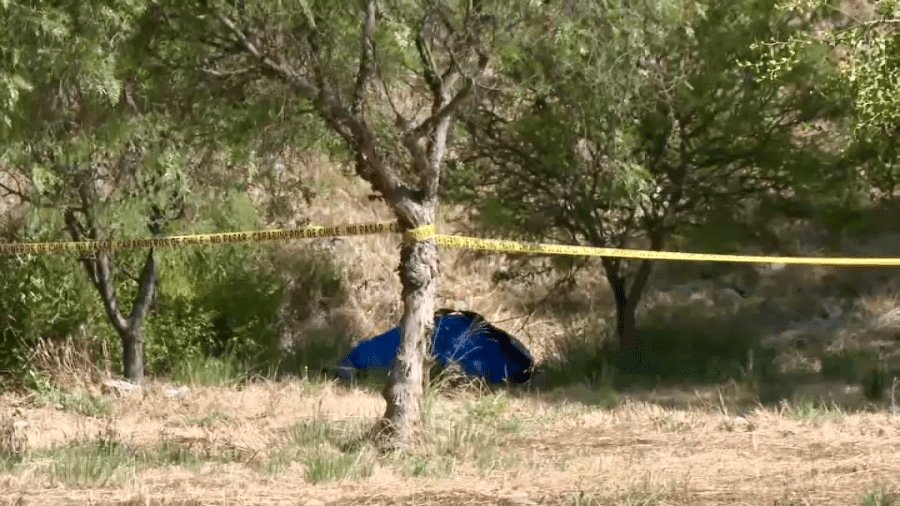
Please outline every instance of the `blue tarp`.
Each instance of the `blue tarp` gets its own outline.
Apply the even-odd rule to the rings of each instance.
[[[450,312],[442,309],[435,317],[435,329],[432,351],[436,360],[442,368],[455,361],[467,375],[481,378],[492,384],[504,382],[521,383],[530,380],[533,359],[523,344],[507,333],[489,324],[475,312]],[[398,326],[387,332],[359,343],[340,363],[337,376],[344,379],[351,379],[357,370],[390,369],[397,354],[401,334]]]

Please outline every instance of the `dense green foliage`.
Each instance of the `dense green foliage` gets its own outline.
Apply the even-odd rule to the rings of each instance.
[[[272,194],[268,203],[277,207],[280,199],[309,194],[305,187],[285,188],[263,156],[288,147],[268,130],[265,136],[246,135],[259,125],[259,112],[272,110],[249,105],[239,113],[224,103],[200,116],[191,108],[204,97],[189,86],[175,88],[179,69],[162,67],[147,47],[147,33],[157,11],[146,2],[88,2],[36,8],[24,2],[4,3],[1,81],[7,84],[0,114],[0,182],[9,203],[19,205],[18,217],[5,223],[5,239],[18,241],[147,237],[151,233],[195,232],[256,228],[262,224],[245,194],[251,180],[269,179],[279,195]],[[286,275],[265,253],[249,248],[234,247],[205,251],[177,251],[162,254],[162,275],[148,327],[146,358],[151,372],[169,372],[181,361],[196,360],[198,356],[235,354],[248,364],[278,355],[277,320],[289,286]],[[108,297],[93,290],[75,258],[26,257],[1,259],[14,275],[3,279],[3,370],[20,368],[37,338],[62,339],[69,336],[107,340],[116,350],[115,337],[103,316]],[[139,289],[138,275],[146,255],[140,251],[116,254],[110,260],[113,291],[126,315]],[[302,271],[321,262],[314,258],[292,268]],[[266,301],[262,312],[254,305]]]
[[[477,202],[484,223],[509,235],[552,239],[595,246],[665,248],[687,227],[721,216],[715,210],[727,208],[734,223],[765,194],[776,198],[822,176],[831,167],[827,156],[795,135],[797,127],[835,115],[833,103],[809,89],[829,70],[825,55],[811,50],[777,80],[760,80],[734,64],[751,56],[754,41],[788,35],[811,25],[799,25],[774,10],[774,0],[752,0],[728,3],[687,1],[580,4],[574,17],[555,12],[553,37],[533,37],[524,51],[503,61],[507,87],[522,79],[529,84],[503,102],[489,101],[469,121],[472,149],[469,183],[480,191],[461,197],[466,202]],[[652,266],[606,259],[601,262],[619,307],[620,339],[634,342],[632,321]],[[729,240],[718,248],[745,249],[747,244]]]
[[[322,304],[337,303],[342,295],[343,285],[331,260],[311,251],[294,259],[290,253],[249,245],[164,251],[161,256],[163,273],[158,300],[147,324],[146,366],[150,374],[170,374],[181,368],[212,358],[236,362],[242,370],[267,372],[287,366],[296,366],[284,352],[281,340],[281,330],[287,305],[303,319]],[[99,355],[103,341],[112,350],[116,350],[117,338],[105,319],[100,301],[74,258],[58,256],[2,257],[4,272],[10,273],[0,280],[0,297],[3,301],[1,370],[8,373],[25,370],[30,350],[39,338],[61,341],[68,337],[84,340]],[[254,229],[261,225],[245,195],[235,194],[234,198],[225,200],[220,209],[209,211],[209,220],[197,221],[187,232]],[[7,236],[15,240],[31,241],[66,238],[46,232]],[[335,350],[322,350],[321,357],[335,358]],[[119,355],[113,353],[113,370],[118,370]],[[122,288],[126,290],[133,280],[123,279]],[[335,347],[344,341],[335,339]]]
[[[742,64],[758,73],[763,80],[773,81],[795,71],[802,55],[822,47],[827,48],[836,68],[836,73],[815,83],[822,93],[835,93],[850,105],[840,127],[831,129],[833,134],[847,133],[837,136],[848,159],[844,169],[844,179],[854,191],[860,191],[877,200],[894,200],[900,179],[900,160],[895,141],[900,123],[900,29],[900,3],[895,0],[880,0],[846,3],[823,0],[790,0],[777,3],[777,9],[796,19],[817,17],[828,22],[824,29],[802,31],[789,35],[755,41],[752,46],[759,56]]]

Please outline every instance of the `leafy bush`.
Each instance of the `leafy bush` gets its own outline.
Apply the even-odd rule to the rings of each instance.
[[[559,341],[549,359],[540,365],[540,375],[548,385],[567,385],[583,383],[593,386],[623,386],[633,383],[687,383],[696,384],[715,383],[732,379],[764,378],[772,375],[774,352],[761,346],[760,337],[750,322],[751,314],[714,311],[689,304],[684,304],[677,307],[659,306],[647,311],[638,330],[640,341],[637,350],[617,350],[606,345],[611,341],[612,330],[601,326]],[[748,370],[751,355],[754,369]]]
[[[209,364],[221,365],[212,376],[227,376],[229,381],[245,375],[237,369],[262,370],[288,363],[294,366],[314,363],[321,357],[335,355],[337,342],[322,332],[309,339],[286,361],[281,338],[285,325],[298,325],[339,303],[343,293],[340,273],[330,259],[311,251],[286,252],[268,243],[160,250],[161,272],[158,294],[144,328],[147,374],[174,374],[205,382],[196,376],[211,372]],[[26,371],[32,346],[40,338],[58,339],[87,337],[113,351],[113,370],[120,369],[119,341],[105,317],[99,297],[75,258],[68,255],[0,257],[0,268],[5,274],[0,280],[0,372],[10,373]],[[202,209],[202,219],[195,220],[187,233],[252,229],[261,226],[256,212],[245,193],[235,192]],[[36,213],[32,224],[10,236],[10,240],[23,241],[59,240],[63,238],[54,213]],[[121,275],[117,289],[126,305],[134,289],[132,276]],[[126,266],[146,253],[126,251],[116,256]]]
[[[835,352],[825,353],[821,358],[821,373],[824,378],[829,379],[836,379],[843,380],[849,383],[858,383],[862,382],[868,372],[877,366],[879,358],[877,351],[862,349],[845,349]]]
[[[768,376],[775,353],[759,346],[759,338],[750,327],[734,326],[718,320],[698,318],[694,321],[683,321],[678,325],[662,325],[651,319],[640,330],[641,348],[633,354],[623,354],[618,357],[617,363],[621,373],[633,376],[675,382],[714,383],[731,379],[746,379],[749,373],[748,366],[751,355],[754,366],[753,376]]]
[[[342,294],[340,274],[330,260],[315,254],[299,254],[285,260],[284,255],[266,245],[243,246],[227,246],[190,253],[180,253],[182,258],[167,258],[165,284],[161,288],[159,308],[148,322],[147,337],[148,364],[153,373],[171,373],[200,363],[206,358],[214,358],[251,371],[278,369],[286,365],[313,364],[318,357],[333,354],[333,336],[317,336],[291,354],[287,353],[282,342],[283,326],[300,324],[336,302],[335,298]]]
[[[67,256],[23,256],[0,256],[0,309],[0,374],[8,378],[19,377],[27,368],[31,348],[39,338],[61,339],[74,334],[84,326],[89,326],[101,316],[92,290],[75,259]],[[18,234],[8,234],[18,241],[43,241],[53,238],[46,230],[35,227],[29,227]]]

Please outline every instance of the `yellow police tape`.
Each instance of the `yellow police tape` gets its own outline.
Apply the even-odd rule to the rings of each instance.
[[[417,242],[429,240],[437,236],[436,231],[436,227],[433,225],[426,225],[411,229],[404,232],[404,239],[409,242]]]
[[[608,248],[524,242],[437,234],[434,225],[427,225],[403,232],[405,241],[419,241],[434,240],[438,245],[452,248],[509,253],[611,257],[634,259],[705,262],[757,263],[844,266],[871,266],[894,267],[900,266],[900,258],[824,257],[802,257],[712,254]],[[29,243],[0,243],[0,255],[60,253],[72,252],[81,253],[135,249],[175,247],[189,245],[208,245],[346,236],[397,233],[401,231],[399,226],[392,222],[331,226],[309,226],[292,229],[280,229],[257,231],[169,236],[147,239],[91,241]]]
[[[435,239],[438,245],[447,247],[474,250],[532,254],[610,257],[636,259],[705,262],[758,263],[810,265],[848,266],[900,266],[900,258],[821,257],[817,258],[809,257],[734,255],[641,250],[533,243],[514,241],[485,239],[459,236],[437,235]]]
[[[308,226],[291,229],[274,229],[259,231],[181,235],[152,238],[121,240],[20,243],[0,243],[0,255],[59,253],[85,253],[101,251],[115,251],[135,249],[178,247],[188,245],[209,245],[288,240],[393,233],[400,232],[398,225],[392,222],[331,226]]]

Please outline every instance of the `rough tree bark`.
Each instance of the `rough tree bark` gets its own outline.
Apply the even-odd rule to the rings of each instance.
[[[125,377],[134,382],[139,383],[143,380],[144,370],[144,349],[143,326],[155,295],[159,272],[159,265],[155,252],[151,248],[145,260],[141,275],[138,281],[138,292],[127,320],[126,328],[118,329],[123,347],[123,367]]]
[[[448,43],[434,35],[435,31],[450,30],[449,25],[438,21],[437,4],[427,3],[415,41],[423,78],[429,94],[431,109],[426,118],[414,120],[400,111],[388,97],[387,104],[395,115],[395,136],[400,139],[400,145],[383,145],[368,119],[366,107],[374,80],[382,78],[377,71],[375,36],[378,14],[375,0],[364,0],[360,29],[360,58],[353,82],[354,88],[351,98],[342,98],[337,91],[342,87],[330,83],[327,69],[320,68],[315,57],[292,64],[278,58],[277,53],[257,46],[265,27],[243,26],[223,12],[212,13],[236,44],[266,74],[286,84],[299,96],[310,101],[317,116],[346,143],[355,155],[356,173],[382,195],[393,211],[403,231],[434,225],[441,172],[451,123],[458,108],[472,93],[476,78],[483,74],[488,62],[487,56],[473,47],[475,30],[470,29],[464,34],[454,34],[467,46],[467,53],[457,46],[442,69],[434,56],[436,45]],[[385,413],[370,433],[387,449],[404,449],[413,439],[422,419],[422,399],[426,386],[425,363],[433,324],[439,269],[436,245],[431,238],[405,236],[398,270],[402,286],[403,310],[399,351],[383,393],[386,403]],[[401,178],[390,160],[402,151],[418,180],[412,183]],[[321,42],[313,29],[309,48],[314,55]],[[382,80],[380,88],[389,95],[388,84]],[[471,71],[465,76],[464,62],[470,63]]]
[[[619,349],[626,352],[633,352],[638,350],[640,343],[636,320],[636,311],[652,272],[653,262],[646,260],[641,261],[629,284],[622,274],[622,259],[603,257],[602,262],[608,283],[613,293],[616,309],[616,333]],[[662,249],[661,240],[653,240],[651,246],[654,251]]]
[[[613,294],[616,312],[616,336],[619,349],[624,351],[635,350],[638,344],[638,339],[636,323],[636,311],[641,293],[630,289],[621,272],[621,263],[619,259],[604,258],[602,262],[605,270],[605,276]]]
[[[426,386],[425,362],[428,355],[428,343],[434,329],[435,298],[437,293],[439,280],[439,268],[437,248],[433,240],[423,241],[407,240],[402,247],[399,270],[404,311],[400,322],[401,334],[401,343],[387,383],[383,391],[386,407],[384,415],[373,431],[373,435],[381,438],[382,442],[401,447],[408,444],[415,434],[422,416],[422,402]],[[432,224],[434,220],[433,211],[422,208],[419,223]]]

